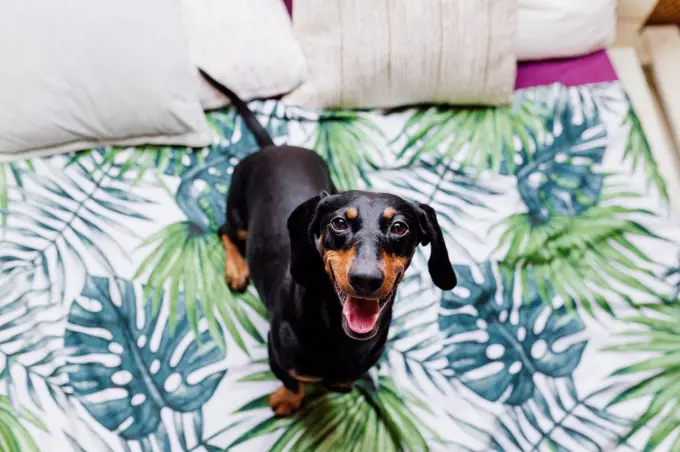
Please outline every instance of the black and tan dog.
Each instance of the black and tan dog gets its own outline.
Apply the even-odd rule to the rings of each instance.
[[[251,279],[267,309],[271,327],[268,339],[269,362],[272,371],[284,385],[270,396],[269,403],[276,415],[283,416],[293,413],[302,403],[305,383],[320,383],[333,390],[350,390],[352,384],[375,364],[383,352],[392,315],[392,305],[396,290],[419,244],[431,244],[429,271],[435,284],[447,291],[455,287],[456,279],[434,210],[427,205],[411,203],[394,195],[353,191],[338,193],[332,184],[327,164],[312,150],[290,146],[275,146],[271,138],[242,100],[229,90],[201,71],[210,84],[230,98],[263,149],[243,159],[235,168],[228,193],[226,222],[219,231],[226,253],[226,282],[233,291],[243,291]]]

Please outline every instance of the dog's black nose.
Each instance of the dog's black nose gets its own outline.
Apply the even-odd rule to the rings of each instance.
[[[384,279],[382,272],[378,269],[374,269],[370,270],[351,270],[349,273],[349,282],[356,292],[360,295],[371,295],[380,289],[383,283]]]

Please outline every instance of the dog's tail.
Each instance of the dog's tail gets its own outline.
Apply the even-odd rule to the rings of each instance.
[[[255,115],[248,107],[244,101],[224,85],[214,79],[202,69],[198,68],[200,73],[211,86],[221,93],[228,97],[239,113],[242,117],[250,131],[253,133],[260,147],[274,146],[274,143],[271,137],[265,128],[260,124]]]

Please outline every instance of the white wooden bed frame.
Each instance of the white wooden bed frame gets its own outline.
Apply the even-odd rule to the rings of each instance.
[[[617,40],[608,52],[618,76],[629,96],[633,107],[638,115],[662,174],[667,184],[671,203],[676,213],[680,213],[680,29],[676,26],[644,26],[655,5],[656,0],[619,0],[618,15]],[[652,75],[649,79],[645,72],[645,68]]]

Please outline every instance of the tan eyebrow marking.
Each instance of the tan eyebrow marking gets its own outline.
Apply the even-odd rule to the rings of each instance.
[[[390,207],[388,207],[384,210],[383,215],[386,219],[392,219],[396,212],[394,208]]]
[[[358,214],[358,212],[356,208],[348,208],[346,211],[346,215],[348,219],[353,220],[357,218]]]

